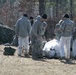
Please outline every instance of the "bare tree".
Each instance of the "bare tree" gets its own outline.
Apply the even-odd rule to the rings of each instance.
[[[70,14],[72,20],[73,18],[73,0],[70,0]]]
[[[24,13],[28,13],[29,16],[31,16],[31,15],[36,15],[34,13],[35,2],[36,0],[17,0],[13,2],[12,4],[11,3],[10,0],[7,0],[3,5],[1,5],[2,8],[0,8],[0,21],[9,26],[8,26],[13,27],[13,26],[16,23],[16,21],[20,17],[21,14],[22,13],[24,12]],[[1,0],[2,1],[2,0]],[[2,3],[2,2],[1,3]]]
[[[20,11],[28,13],[28,15],[34,15],[34,11],[35,3],[36,0],[20,0],[20,5],[19,3]]]
[[[56,0],[56,17],[58,17],[58,0]]]
[[[45,0],[39,0],[39,14],[41,15],[45,13]]]

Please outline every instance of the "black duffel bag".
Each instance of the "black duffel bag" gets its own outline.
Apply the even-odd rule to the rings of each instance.
[[[6,55],[14,55],[14,54],[16,50],[17,49],[15,49],[11,47],[5,47],[4,50],[3,54]]]

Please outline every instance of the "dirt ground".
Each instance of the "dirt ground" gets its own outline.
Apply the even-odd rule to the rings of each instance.
[[[59,59],[48,59],[34,60],[31,58],[18,57],[17,54],[17,49],[14,56],[4,56],[3,53],[4,46],[2,45],[0,45],[0,75],[76,75],[76,60],[71,60],[70,62],[66,62],[65,60],[60,61]],[[13,48],[18,49],[16,47]]]

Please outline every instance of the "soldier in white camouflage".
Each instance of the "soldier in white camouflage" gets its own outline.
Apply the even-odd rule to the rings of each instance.
[[[43,40],[42,36],[44,35],[45,29],[47,25],[46,21],[47,19],[47,15],[45,13],[41,18],[40,14],[38,17],[37,15],[37,18],[31,30],[31,35],[30,33],[31,37],[30,35],[31,39],[31,43],[32,49],[32,57],[33,59],[42,58],[43,57],[42,46],[43,46],[42,41]]]
[[[60,44],[60,54],[61,58],[66,58],[68,61],[70,58],[70,52],[71,40],[74,26],[74,22],[71,20],[70,19],[69,15],[67,14],[66,13],[63,17],[64,20],[60,26],[61,33]]]

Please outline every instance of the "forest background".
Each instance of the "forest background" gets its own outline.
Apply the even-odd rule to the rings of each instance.
[[[0,23],[4,25],[6,25],[12,28],[13,28],[17,20],[22,14],[23,13],[28,13],[29,18],[31,16],[35,17],[34,18],[34,20],[39,13],[41,15],[45,13],[48,15],[48,21],[47,19],[48,26],[46,30],[46,35],[47,33],[46,37],[48,38],[52,36],[53,35],[55,26],[65,13],[68,13],[69,14],[71,19],[75,22],[76,22],[76,15],[75,11],[76,13],[76,7],[75,9],[76,4],[76,0],[0,0]]]

